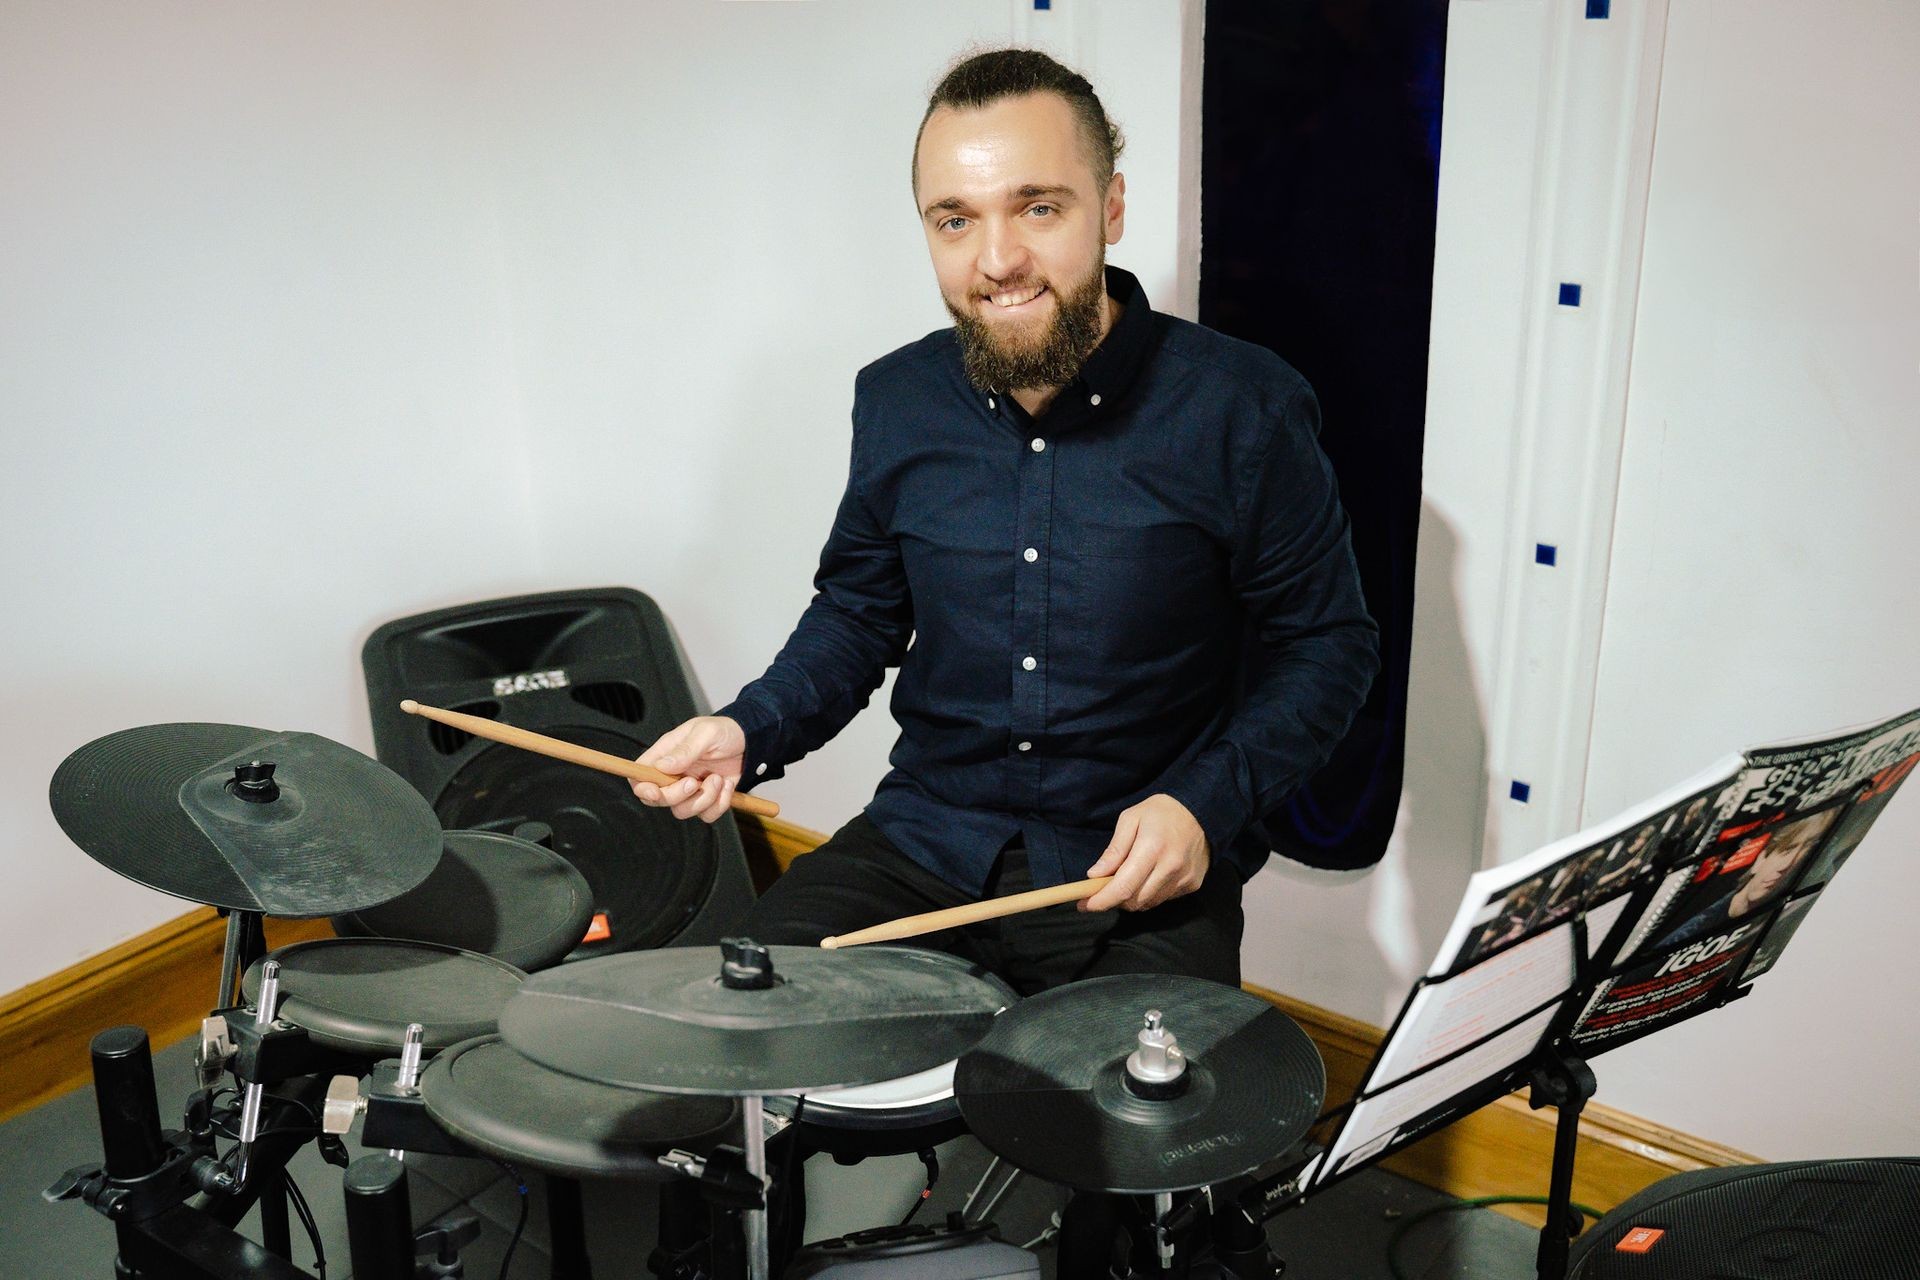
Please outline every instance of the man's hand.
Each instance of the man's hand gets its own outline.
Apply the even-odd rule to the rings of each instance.
[[[634,794],[648,807],[668,807],[677,819],[699,818],[711,824],[727,811],[744,768],[745,736],[737,722],[727,717],[704,716],[690,719],[660,737],[637,761],[670,774],[682,775],[679,781],[664,787],[640,780],[631,783]]]
[[[1089,877],[1113,874],[1113,881],[1078,905],[1081,911],[1103,911],[1118,907],[1132,911],[1146,910],[1199,889],[1210,864],[1210,847],[1200,824],[1184,806],[1168,794],[1155,794],[1120,813],[1112,841],[1088,872]]]

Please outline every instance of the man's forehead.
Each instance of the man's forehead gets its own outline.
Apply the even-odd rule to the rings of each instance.
[[[922,199],[937,200],[969,187],[967,195],[1012,195],[1025,186],[1078,188],[1091,185],[1093,175],[1074,112],[1064,98],[1054,93],[1035,93],[999,99],[975,109],[942,105],[927,120],[917,152],[916,174]]]

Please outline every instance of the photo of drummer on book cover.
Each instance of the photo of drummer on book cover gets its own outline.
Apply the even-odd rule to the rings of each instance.
[[[1504,946],[1543,931],[1571,918],[1583,900],[1582,890],[1588,867],[1605,852],[1600,849],[1576,854],[1515,885],[1488,902],[1486,919],[1463,942],[1457,963],[1458,967],[1468,967]]]
[[[1831,836],[1800,881],[1802,889],[1826,884],[1854,851],[1901,784],[1920,762],[1920,753],[1916,753],[1870,776],[1860,797],[1842,810]]]
[[[1756,823],[1728,825],[1701,860],[1688,884],[1670,906],[1653,950],[1664,951],[1726,931],[1752,919],[1788,892],[1811,855],[1838,819],[1840,810],[1834,807],[1768,828]]]

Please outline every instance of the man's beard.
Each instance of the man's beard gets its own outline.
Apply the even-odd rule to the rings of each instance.
[[[1060,387],[1072,381],[1100,340],[1105,293],[1104,252],[1088,276],[1066,293],[1053,288],[1056,306],[1047,328],[1037,339],[1005,341],[991,325],[943,298],[954,321],[966,373],[972,385],[983,391],[1003,391],[1016,388]]]

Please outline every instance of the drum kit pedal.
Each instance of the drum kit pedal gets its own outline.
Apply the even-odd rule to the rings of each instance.
[[[57,769],[49,794],[59,824],[86,854],[127,879],[228,913],[220,985],[195,1051],[199,1078],[179,1128],[162,1129],[144,1030],[106,1029],[92,1043],[104,1160],[67,1172],[45,1195],[87,1202],[116,1225],[119,1276],[294,1277],[287,1204],[312,1223],[285,1165],[309,1141],[342,1168],[355,1280],[463,1275],[458,1250],[476,1228],[456,1220],[416,1235],[404,1176],[406,1152],[476,1156],[549,1175],[555,1275],[589,1276],[576,1179],[611,1178],[699,1188],[710,1222],[690,1264],[655,1258],[659,1273],[769,1280],[777,1252],[769,1233],[769,1139],[843,1159],[922,1150],[968,1130],[1010,1168],[1139,1207],[1112,1260],[1112,1275],[1279,1275],[1255,1221],[1216,1208],[1216,1192],[1299,1147],[1322,1102],[1325,1075],[1309,1038],[1269,1003],[1217,984],[1156,974],[1098,978],[1019,1000],[1003,982],[962,960],[909,947],[766,947],[746,939],[566,961],[592,909],[577,872],[533,841],[491,832],[444,832],[426,801],[377,761],[316,735],[212,724],[168,724],[125,730],[84,745]],[[786,1276],[1020,1275],[1023,1253],[955,1215],[947,1224],[892,1228],[807,1247],[784,1261]],[[340,937],[265,950],[263,916],[332,917]],[[254,1204],[261,1208],[261,1244],[233,1231]],[[366,1154],[351,1159],[344,1142],[357,1123]]]

